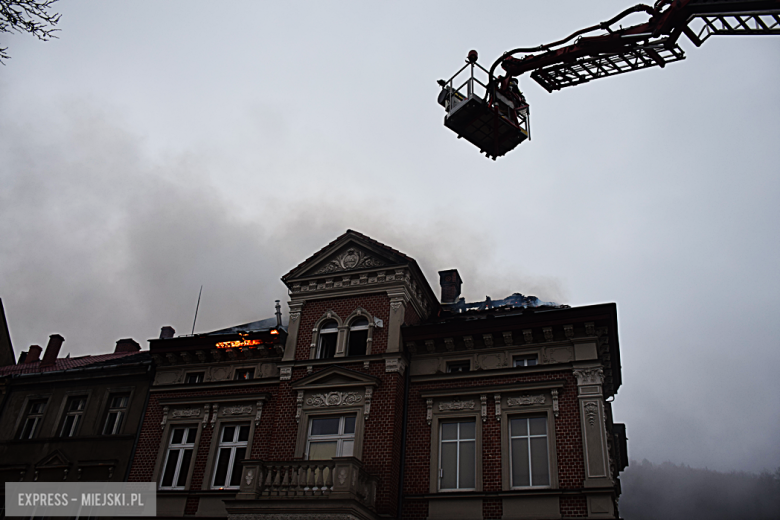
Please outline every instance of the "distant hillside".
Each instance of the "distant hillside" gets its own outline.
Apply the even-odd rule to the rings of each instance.
[[[752,520],[780,520],[780,467],[773,473],[765,472],[759,475],[741,472],[725,473],[676,465],[668,462],[657,465],[645,460],[641,462],[632,461],[621,475],[622,493],[619,506],[621,517],[627,520],[690,520],[694,519],[721,520],[747,519]]]

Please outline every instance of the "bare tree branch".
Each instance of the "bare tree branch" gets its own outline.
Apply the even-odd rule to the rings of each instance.
[[[57,37],[52,33],[59,31],[53,27],[60,21],[60,14],[49,12],[51,6],[59,0],[0,0],[0,33],[29,33],[43,41]],[[0,63],[10,58],[6,47],[0,47]]]

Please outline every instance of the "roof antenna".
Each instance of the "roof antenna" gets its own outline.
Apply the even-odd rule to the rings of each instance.
[[[196,307],[195,315],[193,323],[192,330],[191,334],[194,335],[194,331],[195,325],[197,319],[197,315],[202,292],[203,285],[201,285],[199,293],[199,295]]]

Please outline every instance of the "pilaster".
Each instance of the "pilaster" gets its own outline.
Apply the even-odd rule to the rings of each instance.
[[[577,384],[582,433],[585,464],[585,477],[584,488],[593,487],[612,486],[613,484],[609,470],[607,438],[602,387],[604,379],[603,368],[597,365],[575,367],[573,372],[577,380]]]

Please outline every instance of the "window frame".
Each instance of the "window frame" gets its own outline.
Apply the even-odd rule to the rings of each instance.
[[[361,400],[361,405],[340,407],[327,410],[314,408],[308,409],[304,406],[298,426],[298,435],[295,448],[294,457],[304,459],[308,454],[308,437],[310,426],[311,418],[322,418],[340,416],[356,415],[353,455],[357,459],[362,460],[364,434],[365,427],[364,408]]]
[[[357,414],[349,413],[337,413],[335,414],[325,414],[311,415],[308,419],[308,424],[306,430],[306,444],[303,456],[304,460],[309,460],[310,447],[312,440],[312,436],[311,432],[313,424],[313,420],[317,419],[336,418],[340,418],[339,427],[339,433],[335,434],[320,435],[315,437],[314,441],[330,441],[335,440],[337,443],[337,453],[336,457],[343,457],[343,441],[352,440],[353,444],[353,454],[348,456],[354,456],[355,452],[358,422],[357,419]],[[351,436],[344,432],[347,417],[354,417],[355,417],[354,431]]]
[[[63,415],[59,423],[59,429],[58,438],[68,438],[75,437],[78,433],[83,422],[83,417],[87,408],[88,395],[79,394],[77,395],[70,395],[66,396]],[[70,409],[72,403],[77,402],[77,400],[83,403],[82,407],[75,410]],[[71,416],[74,418],[70,426],[68,434],[64,435],[68,420]]]
[[[23,405],[24,414],[20,414],[19,420],[17,428],[16,440],[30,440],[38,438],[42,429],[42,425],[46,412],[50,400],[48,396],[36,396],[27,396]],[[35,421],[29,435],[25,438],[23,434],[26,428],[27,424],[31,417],[34,417]],[[42,409],[39,413],[31,414],[31,409],[34,404],[39,404],[44,404]]]
[[[524,354],[520,355],[513,356],[512,361],[512,366],[516,368],[525,368],[533,366],[539,366],[539,354]],[[531,365],[527,364],[527,361],[532,359],[535,360],[535,363]],[[524,363],[518,366],[518,361],[523,361]]]
[[[230,481],[235,467],[237,448],[244,448],[245,452],[244,456],[241,460],[249,458],[250,452],[250,446],[254,430],[250,421],[243,421],[226,420],[220,424],[218,431],[219,433],[216,439],[216,445],[213,452],[209,483],[209,489],[216,490],[239,490],[241,475],[239,472],[239,484],[234,486],[230,485]],[[215,484],[217,474],[220,451],[224,448],[230,448],[231,452],[226,473],[226,482],[221,486]],[[248,431],[247,441],[234,440],[232,441],[222,441],[224,429],[229,427],[247,427]],[[238,436],[239,430],[234,431],[234,439]]]
[[[455,493],[467,491],[480,493],[483,489],[483,474],[482,437],[483,423],[481,419],[481,410],[479,394],[470,394],[466,396],[457,396],[466,400],[475,400],[475,406],[473,410],[447,411],[439,411],[438,406],[439,402],[451,401],[453,397],[437,397],[433,399],[432,417],[431,424],[431,447],[429,489],[431,493]],[[475,425],[475,487],[467,489],[440,489],[440,479],[439,475],[441,451],[441,424],[448,422],[473,421]]]
[[[450,373],[455,374],[472,372],[472,364],[471,359],[463,359],[459,360],[455,360],[447,361],[445,364],[446,373]],[[468,370],[461,370],[453,371],[452,368],[465,366],[468,365]]]
[[[189,424],[174,424],[166,429],[167,437],[168,441],[162,451],[162,464],[158,476],[158,490],[184,490],[189,489],[190,482],[195,464],[195,460],[197,456],[197,448],[199,444],[201,429],[200,424],[187,423]],[[176,429],[183,429],[186,431],[191,428],[195,428],[195,437],[192,443],[178,443],[174,449],[178,450],[180,454],[176,462],[177,466],[174,472],[172,480],[172,486],[163,486],[164,475],[166,470],[170,452],[172,451],[173,437]],[[192,455],[188,464],[187,473],[183,486],[176,485],[180,478],[181,463],[183,459],[182,452],[188,448],[192,450]],[[186,438],[189,439],[189,433]]]
[[[362,314],[359,314],[350,318],[347,334],[345,349],[345,357],[365,356],[370,353],[369,349],[371,345],[372,341],[370,341],[372,328],[370,318]],[[359,332],[364,330],[366,334],[364,350],[363,354],[351,354],[350,352],[353,332]],[[365,325],[355,325],[353,324],[360,320],[365,320]]]
[[[114,392],[108,394],[105,417],[101,434],[105,436],[120,435],[123,427],[126,422],[131,396],[129,392]],[[108,420],[112,413],[117,413],[119,418],[118,425],[116,420],[114,421],[111,433],[106,433],[106,429],[108,425]],[[125,407],[113,407],[112,404],[113,400],[122,397],[126,398]]]
[[[184,384],[201,384],[205,382],[205,371],[195,371],[193,372],[186,372],[184,379]],[[197,380],[199,376],[199,380],[193,381],[188,380],[193,376]]]
[[[530,405],[521,409],[509,408],[505,406],[506,398],[538,391],[526,390],[522,392],[511,392],[501,393],[502,407],[500,432],[501,430],[501,455],[502,491],[548,489],[555,489],[559,488],[558,477],[558,465],[556,432],[556,418],[551,405],[552,398],[549,388],[537,392],[545,396],[545,405]],[[539,417],[544,415],[547,419],[547,444],[549,479],[549,486],[534,486],[512,487],[512,476],[510,443],[510,419],[516,418]]]
[[[476,491],[477,477],[476,471],[477,461],[481,454],[477,451],[477,424],[476,426],[477,419],[449,418],[438,421],[439,433],[437,475],[437,492],[451,492]],[[473,442],[475,454],[474,467],[474,487],[460,487],[460,447],[462,442]],[[442,488],[443,471],[442,464],[442,450],[445,443],[456,445],[456,452],[457,456],[456,463],[456,487],[452,488]],[[456,440],[446,440],[442,438],[442,432],[445,424],[458,424],[458,432]],[[460,439],[460,424],[474,423],[474,439]]]
[[[234,381],[245,381],[254,380],[256,372],[256,367],[252,366],[250,367],[239,367],[235,368],[233,378]],[[245,373],[249,374],[249,377],[239,377],[241,373]]]
[[[549,439],[550,431],[550,426],[546,414],[523,413],[519,414],[509,415],[505,427],[507,431],[509,449],[508,456],[510,487],[512,489],[546,489],[550,488],[551,478],[551,468],[550,445]],[[533,466],[530,442],[531,438],[538,438],[543,436],[537,435],[532,435],[530,431],[530,424],[527,423],[528,430],[526,436],[513,436],[511,429],[511,421],[519,419],[528,421],[535,418],[544,418],[546,430],[544,436],[547,447],[547,477],[548,483],[543,485],[534,485],[532,479],[533,473],[532,466]],[[512,450],[512,440],[524,438],[528,440],[528,459],[529,467],[527,468],[530,485],[525,486],[517,485],[513,482],[513,476],[514,472]]]
[[[339,350],[339,339],[341,326],[336,318],[330,318],[322,321],[317,328],[315,359],[332,359],[336,357]],[[330,337],[331,335],[335,336],[335,342],[333,346],[333,356],[326,357],[322,357],[322,343],[323,335]],[[335,327],[327,329],[327,332],[322,333],[325,326],[330,324],[331,322],[335,324]]]

